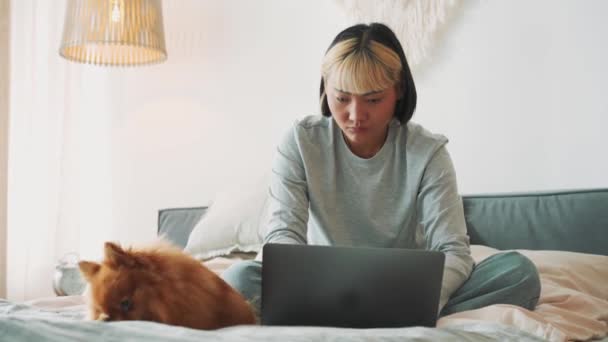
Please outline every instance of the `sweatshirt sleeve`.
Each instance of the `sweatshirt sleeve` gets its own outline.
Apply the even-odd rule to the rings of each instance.
[[[288,131],[277,148],[273,162],[270,181],[269,198],[269,218],[266,226],[267,230],[264,242],[265,243],[307,244],[307,228],[309,203],[306,177],[303,160],[296,139],[296,131],[298,127],[297,123]]]
[[[455,171],[449,154],[443,145],[431,159],[424,172],[417,197],[417,208],[419,221],[422,225],[427,249],[443,252],[446,257],[438,313],[443,308],[451,296],[468,278],[472,270],[474,262],[470,254],[469,239],[467,232],[462,201],[458,192]]]

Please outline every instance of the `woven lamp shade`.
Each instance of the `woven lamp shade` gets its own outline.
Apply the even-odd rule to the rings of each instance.
[[[156,63],[166,60],[167,56],[165,44],[161,0],[68,0],[67,4],[62,43],[59,52],[62,57],[75,62],[114,66],[127,66]]]

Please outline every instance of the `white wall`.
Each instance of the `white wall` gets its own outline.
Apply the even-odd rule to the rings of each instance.
[[[608,2],[599,0],[587,1],[549,0],[519,1],[468,1],[460,21],[450,33],[436,64],[418,81],[420,105],[415,120],[450,137],[449,148],[456,164],[461,193],[520,191],[600,187],[608,187],[608,144],[603,136],[608,125],[608,100],[606,96],[606,81],[608,77],[608,43],[608,23],[604,15],[608,10]]]
[[[6,243],[7,231],[7,182],[8,134],[9,90],[9,55],[8,51],[9,41],[9,0],[0,0],[0,298],[4,298],[6,291],[6,259],[7,247]]]
[[[159,66],[121,71],[116,87],[119,102],[113,159],[115,213],[114,220],[122,240],[140,241],[155,234],[157,208],[201,205],[209,202],[217,191],[231,182],[256,175],[269,168],[275,144],[293,120],[303,115],[318,113],[317,97],[321,57],[334,35],[346,26],[346,18],[332,1],[229,1],[185,1],[166,6],[166,25],[168,33],[169,61]],[[608,102],[605,96],[605,81],[608,77],[608,44],[602,41],[608,34],[608,21],[601,20],[608,9],[607,1],[521,0],[517,1],[467,1],[430,68],[415,73],[419,94],[419,106],[414,120],[450,138],[449,149],[456,164],[461,193],[526,191],[575,188],[608,187],[606,145],[600,136],[608,125]]]

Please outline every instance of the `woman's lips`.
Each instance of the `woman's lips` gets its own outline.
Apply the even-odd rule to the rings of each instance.
[[[368,128],[362,127],[350,127],[346,129],[351,133],[356,134],[364,133],[367,129]]]

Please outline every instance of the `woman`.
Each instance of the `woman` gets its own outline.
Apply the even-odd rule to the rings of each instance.
[[[533,310],[540,294],[540,284],[537,271],[532,262],[519,253],[511,252],[494,255],[475,266],[471,257],[461,198],[458,193],[454,168],[446,148],[447,138],[433,134],[410,121],[416,106],[416,90],[402,47],[393,32],[386,25],[375,23],[370,25],[355,25],[339,33],[330,46],[323,60],[320,94],[322,116],[311,116],[298,120],[279,145],[273,166],[270,189],[271,211],[265,243],[279,243],[404,248],[421,248],[443,252],[446,256],[439,311],[443,315],[499,303],[519,305]],[[261,291],[261,255],[258,260],[242,262],[234,265],[223,273],[223,278],[251,301],[258,310]]]

